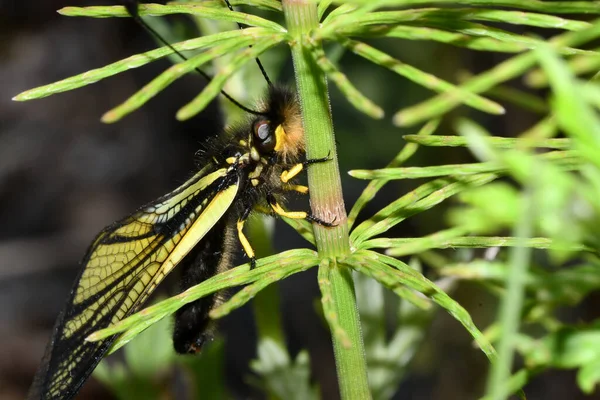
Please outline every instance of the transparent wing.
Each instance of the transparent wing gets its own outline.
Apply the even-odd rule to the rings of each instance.
[[[73,397],[115,339],[111,338],[98,342],[86,342],[85,338],[90,334],[120,320],[136,311],[164,278],[206,234],[230,207],[238,191],[239,183],[236,174],[228,174],[224,168],[210,172],[202,170],[175,191],[143,207],[132,215],[104,229],[96,238],[90,247],[82,263],[83,267],[72,290],[68,301],[57,321],[52,338],[41,366],[37,373],[27,399],[68,399]]]

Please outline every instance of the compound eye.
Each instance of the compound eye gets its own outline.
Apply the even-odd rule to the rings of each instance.
[[[269,126],[268,124],[263,122],[264,123],[259,123],[258,127],[255,129],[257,138],[262,142],[263,142],[268,139],[270,135],[270,131]]]
[[[273,133],[268,120],[257,120],[253,125],[253,132],[256,139],[258,143],[256,143],[258,150],[263,153],[268,153],[273,151],[275,146],[275,142]]]

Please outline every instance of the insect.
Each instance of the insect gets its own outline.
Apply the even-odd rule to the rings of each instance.
[[[183,290],[232,267],[233,255],[238,241],[254,267],[255,260],[254,252],[242,229],[251,212],[259,206],[282,216],[307,220],[327,226],[334,226],[305,212],[290,212],[281,207],[287,192],[307,193],[308,187],[291,183],[296,176],[310,164],[327,161],[329,157],[300,161],[304,156],[304,137],[299,106],[295,94],[289,89],[269,83],[266,99],[248,116],[246,123],[208,141],[199,162],[201,168],[185,183],[170,193],[142,207],[129,216],[105,228],[93,241],[83,259],[82,266],[64,308],[57,319],[52,337],[27,399],[72,399],[113,343],[117,336],[96,342],[84,341],[90,334],[121,320],[138,310],[168,273],[177,266],[181,271]],[[180,353],[197,353],[207,338],[208,312],[220,302],[219,295],[212,295],[183,306],[176,314],[173,337],[175,350]]]

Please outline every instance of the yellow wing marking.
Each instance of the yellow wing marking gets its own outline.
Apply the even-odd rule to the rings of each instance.
[[[83,340],[96,330],[122,319],[137,309],[163,279],[195,246],[227,211],[235,199],[239,188],[239,181],[227,183],[227,169],[223,168],[206,175],[207,170],[201,171],[175,191],[140,210],[131,216],[105,229],[94,241],[86,257],[84,269],[77,283],[73,296],[62,317],[64,322],[53,338],[53,356],[42,372],[45,377],[39,378],[51,397],[60,397],[70,388],[80,385],[88,374],[86,360],[99,355],[105,347],[102,342],[88,343]]]
[[[203,196],[203,192],[212,183],[226,175],[227,169],[221,169],[199,179],[193,178],[176,191],[153,204],[142,209],[112,229],[108,228],[95,240],[83,272],[80,278],[73,301],[73,306],[81,306],[82,310],[67,321],[62,336],[67,338],[84,325],[93,325],[111,313],[110,323],[121,320],[131,310],[146,299],[156,286],[166,275],[202,238],[224,214],[234,200],[238,188],[237,184],[232,185],[191,207],[190,201],[199,196]],[[170,221],[182,209],[186,214],[182,221]],[[180,226],[169,226],[169,222],[176,223]]]

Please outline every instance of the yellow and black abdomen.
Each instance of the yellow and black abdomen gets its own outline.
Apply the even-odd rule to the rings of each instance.
[[[180,289],[183,291],[208,279],[220,272],[226,271],[232,267],[234,253],[237,248],[237,242],[234,235],[234,222],[230,215],[223,217],[192,251],[183,259],[178,268],[180,272]],[[176,312],[173,334],[173,344],[176,351],[181,354],[196,353],[200,351],[204,343],[209,339],[211,334],[209,312],[221,302],[221,293],[215,293],[185,305]]]

